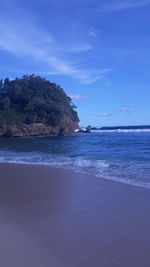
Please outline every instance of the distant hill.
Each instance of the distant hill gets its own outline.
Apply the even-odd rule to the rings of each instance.
[[[67,135],[72,133],[78,126],[79,119],[76,111],[75,110],[76,107],[72,104],[71,100],[60,86],[50,82],[40,77],[34,75],[24,75],[21,79],[17,78],[14,80],[5,79],[0,81],[0,136],[19,136],[42,135]]]

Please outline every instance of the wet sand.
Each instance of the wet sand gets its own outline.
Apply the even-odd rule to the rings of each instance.
[[[5,267],[114,267],[150,267],[150,191],[148,190],[105,180],[99,179],[94,176],[76,173],[69,171],[42,166],[35,166],[11,164],[0,164],[0,266]]]

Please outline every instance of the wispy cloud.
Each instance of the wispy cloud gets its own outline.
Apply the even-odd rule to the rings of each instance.
[[[7,51],[14,55],[18,57],[24,58],[28,58],[39,64],[45,64],[48,70],[47,72],[59,75],[67,75],[76,79],[85,84],[90,84],[99,80],[103,78],[105,74],[113,70],[109,68],[90,70],[88,66],[81,68],[79,63],[69,58],[68,53],[80,53],[91,50],[92,48],[90,44],[68,45],[64,45],[59,43],[55,37],[50,33],[45,32],[39,29],[32,21],[28,21],[25,19],[20,23],[17,19],[13,19],[9,18],[9,20],[0,17],[0,49]]]
[[[104,112],[99,114],[98,115],[98,116],[103,117],[108,117],[113,115],[110,113]]]
[[[85,68],[84,71],[83,71],[79,69],[76,71],[75,69],[74,73],[76,76],[78,78],[82,80],[84,84],[88,84],[87,85],[97,81],[98,80],[100,80],[104,78],[105,74],[106,74],[113,71],[113,69],[111,68],[106,68],[98,70],[93,71],[93,70],[89,72],[90,71]]]
[[[110,3],[104,3],[99,6],[99,11],[103,12],[116,11],[127,9],[129,9],[142,6],[150,4],[150,0],[125,0],[121,1],[121,0],[119,1],[113,1]]]
[[[112,85],[112,84],[109,80],[105,80],[107,81],[104,81],[104,86],[109,87],[113,86]]]
[[[141,113],[150,112],[148,110],[142,109],[135,109],[131,106],[128,105],[124,106],[119,106],[119,107],[115,109],[115,113],[116,112],[127,114],[130,115],[128,114]]]
[[[129,106],[121,106],[117,108],[116,111],[116,112],[123,113],[129,113],[130,111]]]
[[[90,27],[88,34],[90,37],[94,38],[98,37],[99,33],[100,35],[100,30],[99,29],[94,27]]]
[[[64,46],[62,44],[61,48],[60,45],[58,48],[56,47],[55,46],[56,50],[58,49],[60,51],[69,53],[67,52],[82,52],[92,50],[92,46],[89,44],[81,44],[79,45],[75,45],[77,46],[72,45],[66,46],[68,45]]]
[[[79,100],[84,98],[86,97],[79,95],[81,94],[76,94],[74,95],[70,95],[71,99],[75,100]]]

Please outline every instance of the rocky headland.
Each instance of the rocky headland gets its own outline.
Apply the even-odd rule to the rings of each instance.
[[[4,137],[15,136],[34,136],[65,135],[69,135],[73,133],[78,127],[79,118],[70,97],[67,96],[64,91],[60,86],[50,82],[38,76],[31,75],[29,76],[24,76],[20,79],[16,78],[15,80],[11,81],[9,79],[1,80],[0,87],[0,136],[6,136]]]

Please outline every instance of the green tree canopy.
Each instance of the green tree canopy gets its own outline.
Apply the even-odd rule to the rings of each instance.
[[[58,85],[33,74],[31,75],[24,75],[21,79],[17,78],[14,80],[5,79],[0,81],[0,122],[13,123],[25,123],[29,124],[36,123],[43,123],[51,125],[56,126],[59,121],[66,115],[73,121],[79,121],[77,113],[75,110],[75,107],[71,101],[71,98],[67,96],[63,89]]]

